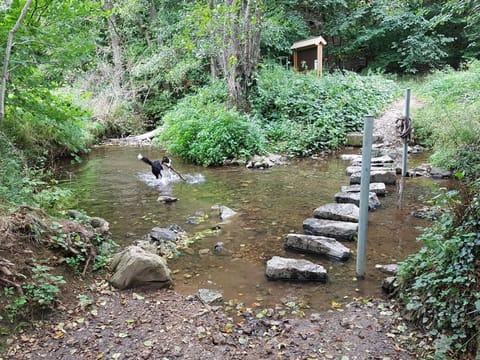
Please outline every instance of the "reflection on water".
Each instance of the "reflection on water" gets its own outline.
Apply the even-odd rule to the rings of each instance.
[[[191,294],[202,288],[222,290],[225,299],[236,299],[250,305],[257,302],[266,307],[284,300],[307,301],[316,311],[328,308],[332,301],[341,301],[363,296],[381,296],[381,282],[384,276],[375,268],[375,264],[386,264],[402,260],[420,247],[415,239],[421,227],[428,223],[408,215],[419,203],[428,198],[434,183],[428,179],[406,179],[401,207],[397,187],[389,186],[386,198],[380,198],[383,206],[369,217],[366,279],[359,282],[355,278],[355,257],[345,263],[333,262],[328,259],[286,251],[283,246],[284,236],[290,232],[301,233],[304,219],[311,217],[314,209],[321,205],[333,202],[335,193],[349,182],[344,170],[349,164],[334,155],[327,160],[313,159],[292,160],[289,165],[266,170],[250,170],[242,167],[206,168],[184,164],[180,160],[173,158],[174,167],[187,181],[182,180],[171,171],[158,180],[150,173],[150,168],[136,158],[139,148],[119,147],[101,147],[94,150],[82,164],[70,169],[69,179],[63,183],[77,194],[78,206],[92,216],[100,216],[110,222],[114,240],[124,246],[144,236],[154,227],[178,224],[191,234],[221,223],[221,232],[194,243],[193,250],[168,263],[173,272],[176,292]],[[275,282],[267,281],[264,274],[266,261],[275,255],[309,259],[326,267],[329,278],[328,284]],[[227,206],[239,213],[233,219],[223,223],[210,208],[215,204]],[[186,219],[200,211],[210,216],[207,221],[198,225],[187,223]],[[157,202],[158,194],[174,196],[179,201],[166,204]],[[163,153],[146,148],[141,151],[151,159],[161,158]],[[212,251],[218,241],[224,242],[224,250],[219,253]],[[356,243],[344,243],[356,253]]]

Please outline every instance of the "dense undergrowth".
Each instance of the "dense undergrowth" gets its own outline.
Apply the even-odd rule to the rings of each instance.
[[[419,111],[417,121],[417,134],[423,142],[433,147],[434,151],[432,158],[435,164],[447,167],[455,171],[459,180],[458,190],[443,189],[432,201],[446,210],[444,214],[422,233],[419,239],[425,244],[420,251],[402,263],[399,271],[400,287],[398,294],[408,317],[424,329],[432,340],[432,347],[423,349],[425,358],[446,359],[470,359],[476,353],[479,357],[480,289],[480,117],[480,62],[469,63],[468,69],[460,72],[451,70],[437,72],[426,79],[420,84],[414,85],[416,92],[422,96],[426,102],[425,106]]]
[[[233,158],[247,158],[253,154],[274,151],[296,156],[306,156],[327,149],[335,149],[343,145],[347,133],[361,129],[365,115],[376,114],[392,100],[398,89],[394,82],[383,77],[375,75],[363,76],[350,72],[337,72],[328,74],[321,78],[312,73],[302,74],[276,66],[267,66],[258,73],[255,92],[251,96],[252,113],[245,115],[226,107],[227,93],[224,85],[217,83],[200,89],[196,94],[188,96],[178,103],[164,118],[164,129],[156,144],[192,162],[204,165],[222,165],[225,160]]]

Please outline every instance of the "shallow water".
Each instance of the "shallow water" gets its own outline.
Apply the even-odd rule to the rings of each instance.
[[[315,311],[329,308],[332,301],[348,301],[355,297],[382,296],[381,282],[385,275],[375,269],[375,264],[387,264],[405,259],[408,255],[418,250],[420,244],[415,240],[420,227],[429,224],[424,220],[413,218],[408,214],[429,196],[432,188],[440,184],[428,179],[405,179],[403,201],[399,202],[398,185],[389,187],[387,196],[381,199],[382,207],[369,215],[366,279],[360,281],[355,278],[355,256],[345,263],[333,262],[328,259],[286,251],[283,246],[283,239],[288,232],[302,233],[303,220],[311,216],[316,207],[334,201],[334,195],[350,179],[344,174],[349,162],[340,160],[337,154],[325,159],[310,159],[292,160],[288,165],[265,170],[252,170],[241,167],[206,168],[184,164],[173,157],[173,165],[188,181],[183,181],[173,173],[166,174],[162,179],[155,179],[147,165],[136,159],[139,152],[153,160],[164,156],[161,152],[146,148],[103,146],[96,148],[81,164],[67,167],[62,185],[73,190],[78,200],[77,207],[92,216],[100,216],[109,221],[114,240],[124,247],[143,237],[155,226],[166,227],[172,224],[178,224],[191,234],[221,223],[221,232],[196,241],[192,251],[168,262],[174,274],[175,290],[183,294],[192,294],[200,288],[218,289],[222,291],[226,300],[234,299],[249,306],[256,303],[266,306],[285,301],[307,302]],[[326,284],[268,281],[264,275],[266,261],[275,255],[309,259],[327,267],[329,280]],[[223,224],[211,208],[215,204],[228,206],[239,214]],[[208,215],[208,220],[197,225],[187,223],[187,219],[198,212]],[[156,202],[159,194],[178,197],[178,202],[168,204]],[[224,242],[224,252],[218,254],[213,251],[214,244]],[[423,162],[426,154],[409,159],[409,165]],[[349,247],[356,253],[356,243],[343,243]],[[211,249],[207,255],[198,254],[201,249]]]

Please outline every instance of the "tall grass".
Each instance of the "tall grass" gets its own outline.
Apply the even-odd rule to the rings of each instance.
[[[463,71],[455,71],[451,69],[436,72],[419,83],[414,85],[415,91],[425,104],[418,112],[415,118],[415,132],[422,142],[432,147],[434,151],[432,161],[436,164],[457,171],[462,171],[468,176],[474,177],[480,173],[480,61],[471,61]]]

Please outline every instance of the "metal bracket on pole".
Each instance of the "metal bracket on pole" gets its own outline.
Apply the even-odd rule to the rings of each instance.
[[[364,123],[363,143],[362,152],[362,169],[361,176],[360,201],[359,211],[360,209],[358,232],[356,274],[358,279],[364,279],[365,275],[366,261],[366,247],[368,223],[369,197],[370,178],[371,166],[371,155],[372,145],[373,125],[374,117],[370,115],[366,115]]]

